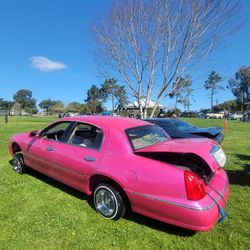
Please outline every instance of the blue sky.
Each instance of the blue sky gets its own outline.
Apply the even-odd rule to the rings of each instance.
[[[12,101],[13,94],[20,89],[31,89],[38,103],[43,99],[49,98],[62,100],[66,104],[72,101],[82,102],[86,97],[86,90],[93,84],[100,84],[105,80],[98,77],[93,52],[91,37],[90,25],[98,15],[110,6],[112,0],[46,0],[0,0],[0,97]],[[226,85],[228,80],[242,65],[250,66],[250,22],[249,17],[241,31],[228,38],[224,49],[211,56],[209,65],[201,66],[200,77],[194,80],[194,97],[196,101],[192,103],[191,109],[196,110],[210,106],[209,94],[202,86],[210,71],[215,70],[223,76],[222,84]],[[230,91],[226,90],[217,94],[214,100],[220,102],[234,98]],[[166,99],[162,102],[168,107],[173,106],[173,100]],[[250,11],[250,1],[242,0],[245,9]]]

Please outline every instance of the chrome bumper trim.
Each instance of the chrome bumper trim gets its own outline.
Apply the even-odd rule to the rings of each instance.
[[[227,178],[227,182],[222,192],[223,193],[220,193],[219,197],[209,205],[205,207],[201,207],[197,206],[198,207],[192,206],[190,206],[185,204],[174,202],[167,200],[159,198],[154,197],[150,195],[140,193],[132,191],[131,192],[132,194],[149,199],[156,201],[162,202],[168,204],[179,207],[181,207],[193,210],[201,211],[205,211],[210,209],[216,205],[216,201],[217,203],[222,197],[226,191],[227,188],[229,183],[228,179]]]

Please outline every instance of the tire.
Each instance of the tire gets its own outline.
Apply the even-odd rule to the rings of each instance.
[[[122,198],[121,194],[112,186],[108,184],[104,183],[98,185],[95,189],[93,197],[94,204],[95,208],[97,211],[99,213],[104,217],[108,219],[117,220],[122,217],[125,213],[125,208],[124,201]]]
[[[25,173],[25,167],[22,154],[20,153],[22,152],[18,152],[14,154],[12,162],[12,166],[13,170],[18,174],[21,174]]]

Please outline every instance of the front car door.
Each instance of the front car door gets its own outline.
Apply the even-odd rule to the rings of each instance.
[[[93,125],[78,122],[62,121],[53,124],[47,128],[40,132],[39,136],[33,139],[33,142],[28,146],[27,153],[31,163],[31,167],[55,179],[81,191],[85,192],[86,184],[87,180],[86,176],[88,175],[99,166],[102,160],[103,156],[101,152],[101,147],[103,143],[103,131],[99,128]]]
[[[32,138],[26,149],[25,156],[28,160],[30,167],[49,176],[54,177],[55,152],[58,147],[65,141],[66,135],[70,130],[73,125],[70,121],[60,121],[62,122],[57,122],[49,126],[43,130],[36,136]]]

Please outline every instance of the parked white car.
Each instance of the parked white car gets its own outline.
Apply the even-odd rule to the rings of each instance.
[[[220,111],[222,112],[216,113],[214,114],[216,119],[223,119],[224,117],[224,111]]]
[[[207,118],[214,119],[223,119],[224,117],[224,112],[222,111],[218,113],[209,113],[205,114],[207,115]]]
[[[206,116],[206,118],[211,119],[215,119],[215,113],[207,113]]]
[[[230,116],[231,121],[232,120],[239,120],[243,119],[243,113],[239,112],[237,112],[233,114]]]

